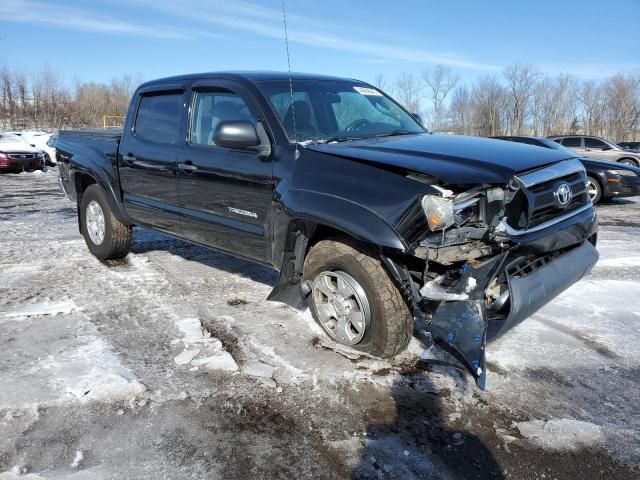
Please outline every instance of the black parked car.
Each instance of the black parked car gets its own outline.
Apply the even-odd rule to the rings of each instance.
[[[307,302],[315,319],[334,341],[387,358],[403,351],[412,337],[414,320],[422,321],[445,360],[468,369],[481,387],[485,383],[485,340],[512,328],[589,272],[596,262],[597,217],[586,190],[586,171],[574,154],[475,137],[429,135],[410,113],[377,88],[359,81],[325,76],[266,72],[228,72],[179,76],[146,83],[136,90],[122,131],[60,132],[56,144],[63,190],[78,204],[79,224],[89,250],[100,260],[123,258],[129,251],[132,225],[144,226],[272,266],[281,273],[269,298],[299,307]]]
[[[628,142],[618,142],[618,145],[626,149],[638,151],[640,151],[640,141],[630,141]]]
[[[640,168],[622,164],[614,164],[610,162],[581,157],[580,159],[587,172],[587,186],[589,195],[594,203],[614,197],[624,197],[640,195]],[[552,139],[529,136],[496,136],[492,138],[527,144],[557,150],[565,150],[569,153],[573,152]]]

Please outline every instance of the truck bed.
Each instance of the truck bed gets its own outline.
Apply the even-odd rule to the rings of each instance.
[[[98,139],[102,140],[109,139],[113,139],[118,140],[122,137],[123,129],[119,128],[109,128],[107,129],[99,129],[67,130],[63,130],[59,132],[59,136],[70,137],[80,137],[88,139]]]
[[[55,146],[57,154],[61,187],[70,198],[75,199],[73,172],[85,172],[92,175],[106,188],[119,184],[117,172],[117,155],[123,129],[112,129],[72,130],[64,130],[59,132]]]

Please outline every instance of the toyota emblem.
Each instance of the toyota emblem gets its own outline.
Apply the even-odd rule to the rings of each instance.
[[[570,202],[572,198],[572,192],[570,186],[566,183],[561,183],[558,187],[555,193],[556,200],[559,206],[563,207],[567,206]]]

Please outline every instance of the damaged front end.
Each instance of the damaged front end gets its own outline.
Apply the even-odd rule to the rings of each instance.
[[[437,194],[424,196],[421,203],[426,221],[424,234],[416,243],[412,258],[403,262],[413,283],[412,288],[402,289],[411,294],[416,315],[425,319],[435,345],[442,350],[449,363],[464,368],[472,374],[480,388],[484,388],[486,380],[485,353],[486,343],[518,324],[588,273],[597,262],[598,254],[595,248],[597,225],[595,214],[586,190],[586,173],[578,160],[568,160],[551,166],[515,176],[505,187],[485,186],[457,193],[438,187]],[[387,259],[388,264],[398,260]]]

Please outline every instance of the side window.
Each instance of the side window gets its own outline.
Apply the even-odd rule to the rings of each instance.
[[[183,97],[181,93],[173,93],[169,94],[155,94],[145,95],[142,97],[139,105],[134,128],[135,134],[141,139],[157,143],[168,144],[173,144],[177,143],[179,137],[180,123],[180,111],[182,107]]]
[[[585,137],[585,148],[596,149],[601,150],[607,147],[605,143],[600,140],[593,138]]]
[[[192,109],[190,127],[190,144],[195,145],[214,145],[213,137],[217,127],[222,121],[251,121],[255,126],[256,120],[250,111],[245,102],[239,95],[230,91],[225,90],[223,91],[196,91]]]
[[[581,148],[581,137],[569,137],[564,139],[563,138],[562,145],[569,148]]]

